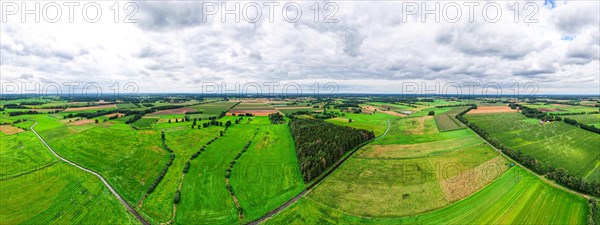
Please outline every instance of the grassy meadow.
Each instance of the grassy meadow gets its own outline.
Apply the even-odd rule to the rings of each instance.
[[[466,117],[469,121],[486,130],[490,135],[514,150],[519,150],[526,154],[533,156],[539,160],[557,168],[561,167],[573,174],[594,181],[600,181],[600,148],[597,143],[600,142],[600,135],[572,126],[560,121],[548,123],[541,125],[538,120],[528,118],[521,114],[517,113],[499,113],[495,114],[467,114]]]
[[[310,195],[302,199],[287,209],[262,224],[397,224],[543,224],[586,224],[588,206],[586,199],[555,188],[519,167],[513,167],[486,187],[474,194],[447,207],[418,215],[402,217],[365,217],[349,213],[316,200]],[[374,208],[379,208],[379,205],[373,205]]]
[[[261,125],[259,129],[258,133],[249,149],[242,156],[233,168],[231,176],[231,184],[237,197],[245,211],[245,221],[250,222],[278,207],[302,191],[305,186],[299,169],[293,140],[287,124],[279,125]]]

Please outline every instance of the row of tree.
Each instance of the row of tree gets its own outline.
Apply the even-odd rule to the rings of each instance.
[[[308,182],[322,174],[327,168],[333,165],[346,153],[364,142],[374,138],[374,132],[361,129],[355,129],[350,127],[340,126],[325,122],[320,120],[308,119],[294,119],[290,124],[290,129],[293,136],[301,171],[305,182]]]
[[[229,181],[233,167],[238,159],[242,156],[243,153],[247,151],[250,146],[252,142],[252,141],[257,134],[259,130],[258,127],[250,140],[242,149],[242,151],[237,154],[235,158],[231,161],[229,166],[225,173],[226,183],[226,188],[232,197],[235,197],[235,192],[234,194],[233,188]],[[240,219],[244,217],[244,208],[237,204],[237,208]]]
[[[550,179],[554,180],[563,185],[577,191],[595,196],[600,198],[600,183],[593,181],[591,182],[570,174],[562,168],[555,168],[549,165],[545,165],[544,163],[529,155],[525,155],[520,151],[511,149],[496,139],[491,137],[486,131],[475,124],[468,121],[463,115],[476,107],[471,107],[466,110],[456,115],[457,119],[462,122],[497,149],[501,150],[503,153],[519,163],[541,175],[545,175]]]
[[[600,128],[594,126],[579,122],[577,120],[570,118],[563,118],[558,115],[550,115],[533,108],[531,108],[515,103],[511,103],[511,108],[516,107],[520,108],[525,116],[532,118],[540,119],[546,121],[563,121],[568,124],[579,127],[579,128],[600,134]],[[564,115],[566,114],[561,114]]]
[[[39,114],[39,112],[38,111],[30,110],[28,111],[17,111],[9,112],[9,116],[28,115],[26,114]]]
[[[99,110],[95,112],[87,112],[75,113],[71,113],[67,115],[63,116],[64,119],[78,117],[83,117],[89,119],[96,117],[114,113],[116,113],[119,111],[116,109],[114,110]]]
[[[150,186],[148,190],[147,189],[147,194],[151,194],[155,189],[164,177],[168,171],[168,170],[172,164],[175,157],[175,155],[172,149],[167,145],[164,131],[162,131],[161,136],[163,147],[169,152],[170,156],[170,158],[166,165],[163,168],[163,169],[160,174]]]
[[[597,200],[594,198],[590,198],[588,201],[589,208],[587,222],[588,220],[588,225],[594,225],[596,224],[597,210]]]

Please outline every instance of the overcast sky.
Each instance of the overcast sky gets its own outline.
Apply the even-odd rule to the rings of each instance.
[[[463,15],[454,24],[441,17],[438,24],[433,15],[428,15],[425,22],[421,21],[422,4],[416,2],[419,12],[409,16],[407,2],[393,1],[374,2],[356,1],[334,2],[338,10],[328,23],[324,22],[324,14],[330,14],[333,6],[320,14],[317,24],[311,7],[317,2],[322,10],[326,2],[308,1],[298,2],[303,13],[298,21],[285,21],[296,16],[289,7],[285,18],[282,11],[284,3],[274,7],[273,22],[263,1],[257,3],[263,7],[260,19],[255,23],[245,21],[243,16],[237,24],[233,15],[226,15],[227,22],[222,22],[220,11],[214,15],[203,12],[210,9],[199,1],[178,1],[163,3],[148,1],[136,3],[140,10],[131,18],[139,21],[134,23],[123,23],[125,14],[133,11],[133,7],[122,9],[127,2],[119,2],[119,22],[114,23],[115,12],[109,8],[115,2],[101,2],[102,16],[97,23],[86,22],[82,15],[82,4],[75,8],[74,23],[70,23],[66,6],[62,6],[62,18],[56,23],[49,23],[42,18],[37,24],[33,15],[27,15],[28,21],[22,22],[21,12],[7,16],[4,6],[0,34],[1,60],[0,69],[2,83],[95,82],[106,88],[113,82],[136,82],[140,92],[199,92],[203,82],[229,83],[270,82],[308,84],[334,82],[339,86],[339,92],[368,93],[401,93],[403,84],[427,82],[427,88],[432,89],[437,81],[442,86],[451,82],[462,85],[466,82],[478,82],[483,85],[491,81],[501,85],[506,95],[515,81],[521,84],[532,82],[539,86],[539,93],[577,93],[600,94],[600,6],[598,1],[581,1],[533,2],[537,7],[524,8],[526,1],[519,2],[519,15],[515,24],[515,11],[509,8],[517,1],[498,1],[503,13],[495,23],[485,20],[495,18],[494,8],[488,8],[488,16],[481,15],[484,2],[474,8],[473,22],[469,21],[469,10],[464,1],[457,1]],[[456,18],[456,7],[452,8],[449,1],[441,1],[440,8],[446,6],[447,12],[446,19]],[[250,2],[240,2],[240,6],[248,9],[247,19],[255,18]],[[224,10],[218,2],[216,10]],[[432,2],[427,9],[435,8]]]

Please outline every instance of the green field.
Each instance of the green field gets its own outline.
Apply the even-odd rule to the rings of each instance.
[[[325,120],[337,125],[348,126],[359,129],[364,129],[369,130],[374,132],[376,136],[380,136],[385,132],[387,125],[387,120],[395,120],[399,118],[392,115],[377,112],[373,114],[354,114],[348,113],[344,116]],[[350,124],[349,119],[353,119]]]
[[[122,206],[97,177],[61,161],[53,155],[49,151],[31,131],[7,135],[0,133],[0,169],[0,224],[65,224],[69,223],[86,224],[108,223],[115,224],[135,224],[139,222]],[[95,215],[106,215],[100,218]]]
[[[466,117],[470,122],[475,124],[488,132],[491,138],[495,138],[507,146],[515,150],[519,150],[526,154],[530,155],[541,161],[557,168],[561,167],[573,174],[594,181],[600,181],[600,166],[600,151],[598,143],[600,140],[600,135],[572,126],[560,121],[548,123],[540,125],[536,119],[530,119],[519,113],[498,113],[496,114],[467,114]]]
[[[442,131],[449,131],[453,130],[462,129],[466,127],[466,126],[455,118],[456,114],[451,114],[447,113],[449,114],[435,115],[434,118],[435,120],[439,130]]]
[[[198,110],[198,114],[147,114],[132,124],[125,124],[133,115],[108,120],[108,116],[99,116],[88,120],[71,112],[43,113],[11,116],[7,113],[45,107],[71,107],[97,104],[101,100],[73,97],[36,98],[0,100],[0,106],[30,102],[25,109],[12,105],[0,112],[0,121],[7,132],[25,130],[14,134],[0,133],[0,224],[140,224],[136,217],[125,208],[97,177],[62,161],[53,155],[29,128],[36,123],[35,129],[59,155],[98,173],[141,215],[151,224],[245,224],[259,219],[312,186],[299,200],[263,223],[270,224],[584,224],[587,219],[589,207],[586,199],[542,180],[494,150],[470,129],[456,119],[455,115],[465,110],[468,106],[446,106],[475,102],[487,105],[507,105],[506,101],[479,99],[472,101],[447,98],[428,101],[421,97],[405,100],[396,96],[369,96],[322,98],[300,98],[276,97],[269,100],[270,104],[242,102],[234,108],[240,110],[261,110],[278,108],[285,112],[324,110],[320,108],[291,109],[308,105],[328,105],[327,113],[303,115],[308,118],[325,118],[328,123],[373,131],[376,137],[355,151],[346,152],[347,159],[318,182],[305,184],[301,171],[314,166],[331,165],[329,150],[311,154],[296,151],[296,144],[324,145],[323,138],[308,143],[296,129],[293,137],[288,124],[272,124],[268,116],[219,116],[238,103],[221,98],[207,99],[186,94],[168,94],[104,100],[118,103],[116,108],[124,110],[142,110],[160,106],[181,106]],[[564,168],[571,173],[600,183],[600,135],[560,122],[550,122],[540,126],[539,120],[527,118],[518,113],[466,114],[466,118],[512,149],[520,150],[549,165]],[[537,108],[555,108],[557,112],[587,112],[598,108],[557,104],[550,105],[538,104]],[[599,114],[563,115],[583,123],[600,125]],[[351,113],[356,107],[339,108],[340,104],[371,106],[380,109],[372,113]],[[412,110],[412,115],[392,115],[381,112],[382,108],[397,111]],[[170,152],[163,145],[161,135],[163,131],[168,146],[175,156],[170,165]],[[224,125],[201,126],[213,117]],[[311,164],[299,165],[298,156],[309,157]],[[339,141],[328,150],[344,149],[345,141]],[[197,126],[191,127],[192,121],[178,123],[186,116],[197,120]],[[149,195],[148,190],[160,176],[160,181]],[[322,137],[333,139],[345,136],[326,134]],[[204,151],[191,161],[190,157],[204,147]],[[84,112],[93,112],[107,109],[89,109]],[[294,120],[290,117],[284,117],[286,123]],[[190,167],[184,174],[187,161]],[[169,168],[162,177],[163,168]]]
[[[353,215],[338,209],[327,206],[324,202],[315,201],[312,195],[307,196],[263,224],[586,224],[588,205],[585,199],[555,188],[543,182],[535,176],[518,167],[514,167],[480,191],[462,200],[442,209],[414,216],[381,218],[363,217]]]
[[[193,129],[177,127],[165,129],[165,134],[168,145],[174,152],[176,156],[166,175],[153,192],[144,199],[141,205],[142,211],[155,221],[159,222],[168,222],[173,216],[173,197],[179,186],[183,172],[182,172],[186,161],[197,151],[211,139],[217,136],[222,129],[224,128],[213,126],[203,129]]]
[[[528,107],[537,109],[541,111],[546,111],[550,114],[556,114],[560,115],[562,113],[569,113],[590,112],[598,112],[598,108],[594,107],[578,105],[557,104],[535,103],[536,104],[526,103],[528,104],[523,104]]]
[[[225,135],[207,147],[206,149],[199,157],[192,161],[189,171],[185,177],[181,191],[181,200],[177,207],[177,213],[175,218],[175,222],[181,224],[213,224],[217,223],[224,224],[232,224],[238,222],[237,210],[231,197],[225,186],[226,182],[225,173],[230,163],[243,147],[253,137],[254,129],[247,129],[241,126],[234,126],[229,129]]]
[[[119,202],[97,177],[68,164],[60,162],[48,167],[7,180],[0,180],[0,224],[96,224],[100,223],[111,224],[135,224],[139,223]]]
[[[475,192],[500,175],[507,169],[507,162],[473,133],[467,129],[443,132],[438,131],[434,118],[430,116],[424,117],[409,117],[393,120],[388,134],[359,150],[311,192],[310,198],[319,203],[351,214],[369,217],[393,217],[413,215],[444,207]],[[493,168],[496,173],[484,174],[484,168]],[[465,174],[472,174],[476,177],[472,180],[464,180]],[[461,189],[462,185],[470,188]]]
[[[160,143],[160,133],[152,130],[136,131],[123,124],[106,127],[89,124],[81,126],[64,126],[44,131],[37,130],[40,134],[57,153],[70,160],[102,174],[121,195],[129,202],[135,205],[162,169],[162,165],[168,161],[168,156]]]
[[[296,195],[304,189],[304,183],[298,167],[298,161],[296,157],[293,139],[287,124],[280,125],[261,125],[258,133],[252,144],[246,153],[244,153],[233,168],[231,176],[231,184],[245,212],[245,221],[252,221],[281,205]]]
[[[600,127],[600,114],[584,114],[582,115],[572,115],[562,116],[562,117],[574,119],[581,123],[589,125],[593,125],[597,127]]]

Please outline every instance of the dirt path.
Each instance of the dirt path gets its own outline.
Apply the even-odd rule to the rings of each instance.
[[[105,179],[99,174],[93,171],[83,167],[62,157],[55,152],[46,142],[34,129],[37,124],[37,122],[31,126],[31,130],[48,149],[54,155],[61,160],[74,166],[84,171],[92,174],[98,177],[115,197],[120,201],[122,205],[138,219],[142,224],[146,225],[150,225],[144,218],[123,199]]]
[[[279,207],[271,211],[265,215],[258,219],[252,222],[248,223],[248,225],[256,225],[270,218],[274,215],[282,211],[287,208],[291,205],[296,202],[301,198],[307,193],[315,187],[343,163],[347,159],[355,153],[359,149],[366,145],[370,142],[366,142],[366,143],[359,147],[342,159],[337,163],[327,172],[315,182],[297,195],[296,196]],[[388,118],[387,123],[387,127],[386,131],[382,135],[377,138],[372,140],[371,142],[382,138],[387,134],[390,128],[390,121]]]

